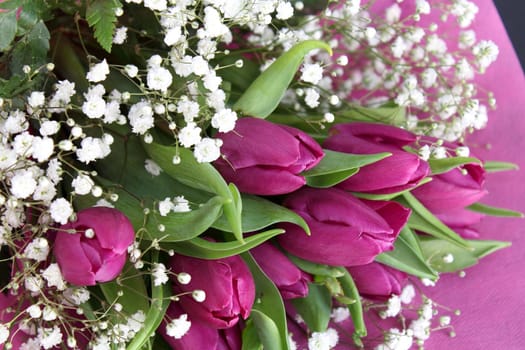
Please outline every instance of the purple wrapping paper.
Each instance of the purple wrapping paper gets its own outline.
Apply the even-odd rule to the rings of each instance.
[[[483,219],[479,228],[482,239],[498,239],[512,242],[512,246],[485,258],[477,265],[467,270],[465,279],[454,275],[443,276],[436,287],[427,289],[428,293],[435,301],[452,308],[461,309],[461,316],[452,318],[457,337],[451,340],[446,332],[435,332],[425,344],[426,349],[473,349],[509,350],[525,348],[525,273],[524,269],[525,257],[525,220],[517,218],[500,218],[488,217]],[[496,9],[491,0],[478,0],[479,12],[473,27],[479,38],[492,40],[499,46],[500,54],[498,59],[478,81],[480,86],[494,92],[497,102],[497,110],[490,112],[487,128],[469,137],[468,142],[473,152],[482,159],[508,161],[518,164],[521,170],[488,174],[486,183],[489,193],[481,202],[488,204],[525,212],[525,185],[523,184],[525,163],[525,79],[518,60]]]

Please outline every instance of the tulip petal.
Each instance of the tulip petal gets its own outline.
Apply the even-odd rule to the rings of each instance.
[[[80,242],[81,236],[80,234],[71,234],[60,231],[57,232],[54,244],[54,254],[65,280],[75,285],[82,286],[95,285],[96,283],[89,259],[85,255]],[[67,225],[63,228],[67,229]]]

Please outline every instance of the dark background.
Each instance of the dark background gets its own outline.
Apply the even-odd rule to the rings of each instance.
[[[522,69],[525,68],[525,0],[493,0],[502,18],[504,24],[510,37],[521,63]]]

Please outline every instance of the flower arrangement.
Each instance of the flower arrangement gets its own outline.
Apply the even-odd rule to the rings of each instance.
[[[469,148],[468,135],[486,126],[490,109],[496,107],[495,95],[476,87],[476,76],[484,73],[498,57],[498,47],[488,38],[478,38],[469,27],[480,8],[469,0],[416,1],[158,0],[129,0],[49,1],[5,0],[0,3],[0,175],[0,349],[344,349],[359,348],[383,350],[422,347],[433,331],[454,334],[453,320],[459,315],[426,295],[427,287],[438,284],[440,275],[464,270],[510,243],[479,238],[475,227],[485,215],[522,216],[517,212],[478,203],[487,192],[483,184],[487,172],[515,169],[514,164],[477,158]]]

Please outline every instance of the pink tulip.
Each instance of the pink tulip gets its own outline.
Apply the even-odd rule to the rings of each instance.
[[[255,285],[250,270],[241,258],[237,256],[214,260],[207,260],[177,255],[172,258],[170,263],[172,272],[177,273],[185,272],[190,274],[192,278],[190,283],[186,285],[175,283],[175,293],[189,292],[190,294],[181,297],[181,305],[187,313],[212,327],[222,329],[231,327],[237,323],[240,317],[247,318],[250,313],[255,297]],[[203,290],[207,296],[203,302],[197,302],[191,297],[191,292],[195,290]]]
[[[73,284],[81,286],[94,285],[98,282],[106,282],[112,280],[121,273],[127,257],[127,248],[134,242],[134,231],[131,223],[127,217],[116,209],[104,207],[93,207],[77,212],[77,220],[61,226],[57,232],[53,251],[65,280]]]
[[[354,280],[361,296],[371,299],[384,300],[388,299],[393,294],[399,295],[407,280],[407,276],[405,273],[390,267],[376,262],[364,265],[351,267],[347,268],[350,274]]]
[[[172,302],[169,307],[163,322],[158,331],[173,350],[203,349],[210,350],[240,350],[242,346],[241,343],[241,333],[238,325],[224,329],[217,329],[202,321],[198,318],[186,313],[177,302]],[[173,319],[177,318],[183,314],[187,314],[191,325],[189,331],[179,339],[167,335],[166,328],[168,322]]]
[[[252,118],[242,118],[237,121],[234,131],[226,133],[218,133],[217,137],[224,141],[221,150],[223,157],[213,163],[226,180],[235,184],[241,192],[263,195],[273,195],[289,193],[303,186],[306,182],[304,177],[299,174],[314,167],[320,161],[324,154],[320,146],[307,134],[297,129],[282,125],[275,124],[262,119]]]
[[[286,197],[284,205],[299,214],[307,223],[311,231],[311,235],[307,236],[303,229],[296,225],[285,223],[280,225],[287,231],[278,237],[278,241],[285,250],[301,258],[319,263],[340,266],[351,266],[367,264],[373,261],[378,254],[393,249],[393,244],[401,229],[407,222],[410,210],[395,202],[371,202],[367,204],[345,191],[333,188],[325,189],[304,188]]]
[[[422,160],[418,155],[405,151],[403,147],[414,143],[417,139],[416,135],[402,129],[393,126],[360,122],[335,125],[330,131],[329,136],[323,144],[325,148],[341,152],[356,154],[370,154],[388,152],[392,155],[377,162],[360,168],[359,172],[338,185],[339,188],[351,191],[378,194],[394,193],[414,187],[425,177],[430,173],[428,163]]]
[[[258,264],[265,273],[274,283],[279,290],[284,299],[290,299],[308,296],[308,283],[312,280],[310,276],[301,270],[288,259],[280,250],[270,243],[264,243],[250,250],[252,255]]]

